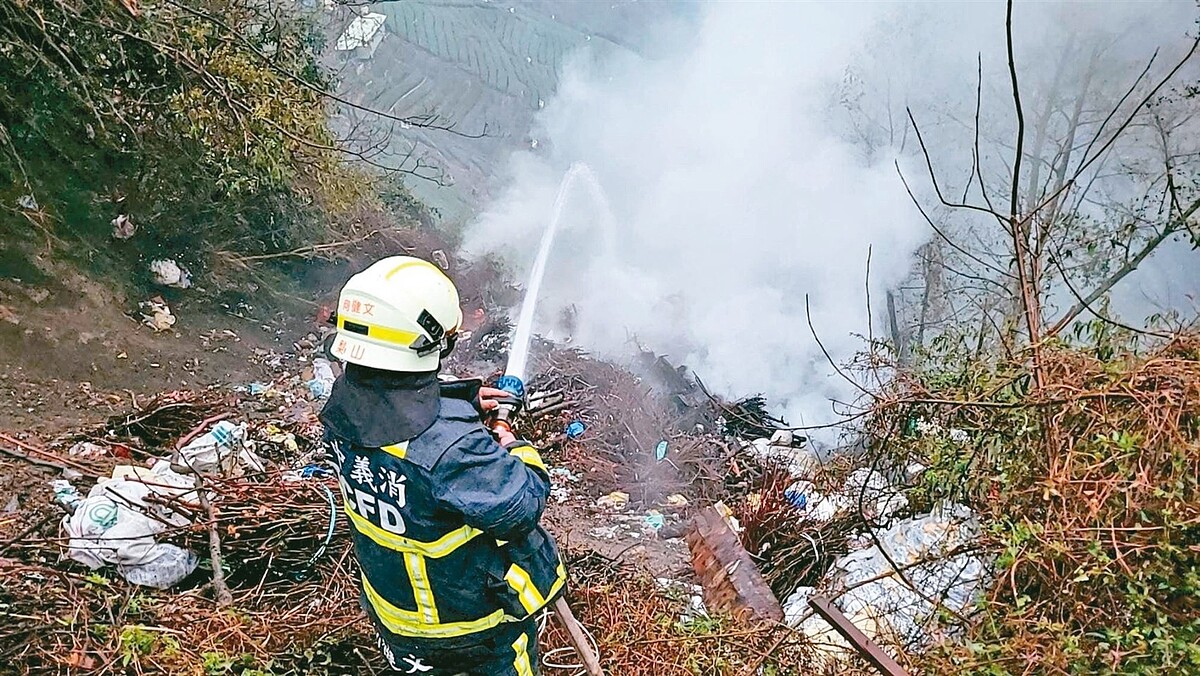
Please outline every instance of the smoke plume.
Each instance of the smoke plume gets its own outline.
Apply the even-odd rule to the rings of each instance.
[[[628,355],[633,340],[695,370],[710,388],[727,395],[763,392],[796,423],[820,423],[831,417],[829,399],[849,396],[814,340],[806,316],[807,295],[813,325],[835,361],[852,355],[868,330],[866,286],[868,253],[871,283],[876,291],[902,279],[924,231],[890,164],[868,165],[829,129],[823,108],[829,83],[836,81],[849,59],[856,38],[870,28],[870,15],[847,16],[844,6],[711,5],[690,45],[653,63],[631,57],[620,63],[574,63],[565,73],[557,98],[549,103],[539,121],[539,148],[513,157],[511,182],[471,231],[468,249],[495,250],[524,271],[547,223],[561,177],[573,162],[589,167],[607,206],[584,185],[576,185],[564,206],[561,238],[550,261],[537,330],[552,334],[564,307],[575,308],[573,342],[601,354]]]
[[[854,144],[831,110],[848,68],[884,36],[896,7],[855,4],[772,3],[708,4],[685,40],[676,29],[666,54],[649,61],[630,55],[578,59],[566,67],[556,96],[538,116],[534,147],[513,156],[503,189],[467,231],[467,251],[497,253],[520,273],[528,270],[565,173],[576,163],[584,164],[563,205],[561,231],[550,261],[535,330],[609,356],[627,356],[635,343],[691,366],[709,388],[724,395],[766,394],[792,424],[823,424],[836,418],[830,402],[852,400],[856,391],[829,364],[846,360],[861,348],[885,302],[884,291],[900,283],[911,269],[914,252],[930,235],[896,175],[892,138],[871,153]],[[987,48],[990,62],[1003,58],[1003,5],[994,5],[972,17],[956,9],[936,23],[938,35],[912,35],[891,42],[920,46],[923,59],[943,49],[957,79],[930,86],[925,74],[909,72],[896,88],[922,86],[925,97],[958,90],[962,105],[972,105],[976,52]],[[889,91],[890,106],[901,109],[906,92]],[[963,152],[969,156],[970,131],[958,126]],[[887,62],[893,54],[873,53],[874,62]]]

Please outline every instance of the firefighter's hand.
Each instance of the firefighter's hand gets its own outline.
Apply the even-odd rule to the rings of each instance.
[[[480,402],[479,403],[480,409],[485,413],[491,412],[498,408],[500,399],[511,399],[512,395],[506,391],[495,388],[485,386],[480,388],[479,393]]]
[[[511,444],[517,441],[516,437],[511,431],[504,427],[497,427],[492,430],[497,439],[497,442],[501,445],[507,447]]]

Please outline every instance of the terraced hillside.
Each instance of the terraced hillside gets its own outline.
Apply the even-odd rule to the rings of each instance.
[[[430,181],[410,181],[414,191],[452,223],[465,220],[510,151],[532,142],[527,135],[535,112],[553,96],[564,62],[575,51],[586,47],[592,55],[602,58],[609,50],[646,49],[646,26],[678,8],[668,3],[608,2],[493,2],[474,0],[413,0],[374,4],[368,10],[386,15],[386,36],[370,59],[342,65],[342,87],[347,97],[369,107],[402,116],[434,113],[466,136],[434,130],[392,128],[392,153],[403,156],[415,143],[416,153],[441,166],[451,187],[442,187]],[[348,126],[362,121],[351,115],[344,121]],[[349,21],[348,11],[342,17],[342,26]],[[485,138],[469,138],[486,131]]]

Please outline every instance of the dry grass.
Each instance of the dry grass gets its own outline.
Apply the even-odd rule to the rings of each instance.
[[[877,444],[875,450],[903,463],[916,459],[930,466],[917,493],[931,500],[951,498],[969,503],[988,525],[984,544],[996,558],[999,574],[969,632],[971,642],[948,645],[930,655],[931,669],[989,673],[1067,673],[1105,671],[1124,673],[1183,673],[1200,669],[1200,446],[1200,337],[1179,337],[1146,355],[1126,354],[1103,360],[1086,351],[1058,348],[1042,350],[1043,387],[1037,388],[1028,369],[1016,363],[965,377],[902,381],[879,402],[873,422]],[[970,442],[955,446],[909,431],[913,419],[932,420],[967,433]]]

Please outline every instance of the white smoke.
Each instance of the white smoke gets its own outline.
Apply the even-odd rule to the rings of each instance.
[[[1003,176],[1009,162],[1012,116],[1004,38],[1004,4],[895,6],[889,5],[790,3],[706,3],[694,34],[654,60],[609,54],[604,60],[579,59],[566,68],[557,94],[537,119],[535,148],[513,156],[504,189],[467,231],[467,251],[497,253],[524,275],[548,222],[561,179],[574,162],[591,168],[571,191],[543,290],[536,332],[564,337],[562,309],[573,306],[577,320],[570,337],[580,346],[612,357],[630,355],[633,341],[693,368],[710,388],[728,396],[764,392],[793,424],[823,424],[836,418],[829,401],[854,399],[855,388],[836,374],[810,331],[804,300],[809,297],[812,324],[834,361],[843,362],[863,347],[874,315],[879,333],[886,289],[899,285],[911,268],[914,250],[930,235],[895,172],[896,157],[928,205],[928,179],[903,109],[913,106],[944,174],[966,179],[970,163],[977,55],[985,72],[985,164],[990,176]],[[1052,55],[1078,31],[1118,30],[1142,12],[1139,3],[1018,6],[1018,61],[1032,93],[1049,87]],[[874,128],[848,133],[843,97],[862,87]],[[1182,33],[1178,11],[1153,22],[1160,33]],[[1132,31],[1131,64],[1141,57],[1144,31]],[[870,310],[868,314],[867,252],[870,252]],[[1120,71],[1112,81],[1123,84],[1131,74]]]
[[[651,62],[630,58],[622,63],[576,64],[567,69],[558,93],[539,118],[539,148],[513,157],[511,182],[468,232],[467,250],[497,252],[525,271],[548,220],[560,179],[574,161],[587,164],[611,207],[611,216],[583,184],[572,192],[547,276],[537,331],[553,333],[556,314],[570,304],[577,310],[576,344],[605,355],[628,356],[632,339],[694,369],[711,389],[733,395],[763,392],[796,424],[831,420],[829,399],[851,397],[853,390],[835,375],[813,338],[806,318],[805,295],[810,298],[812,323],[835,360],[845,360],[860,348],[869,329],[866,287],[868,252],[874,303],[883,303],[882,289],[899,281],[910,266],[910,254],[926,234],[890,162],[868,167],[825,123],[828,94],[871,24],[871,12],[858,6],[764,5],[709,5],[694,42],[673,56]]]

